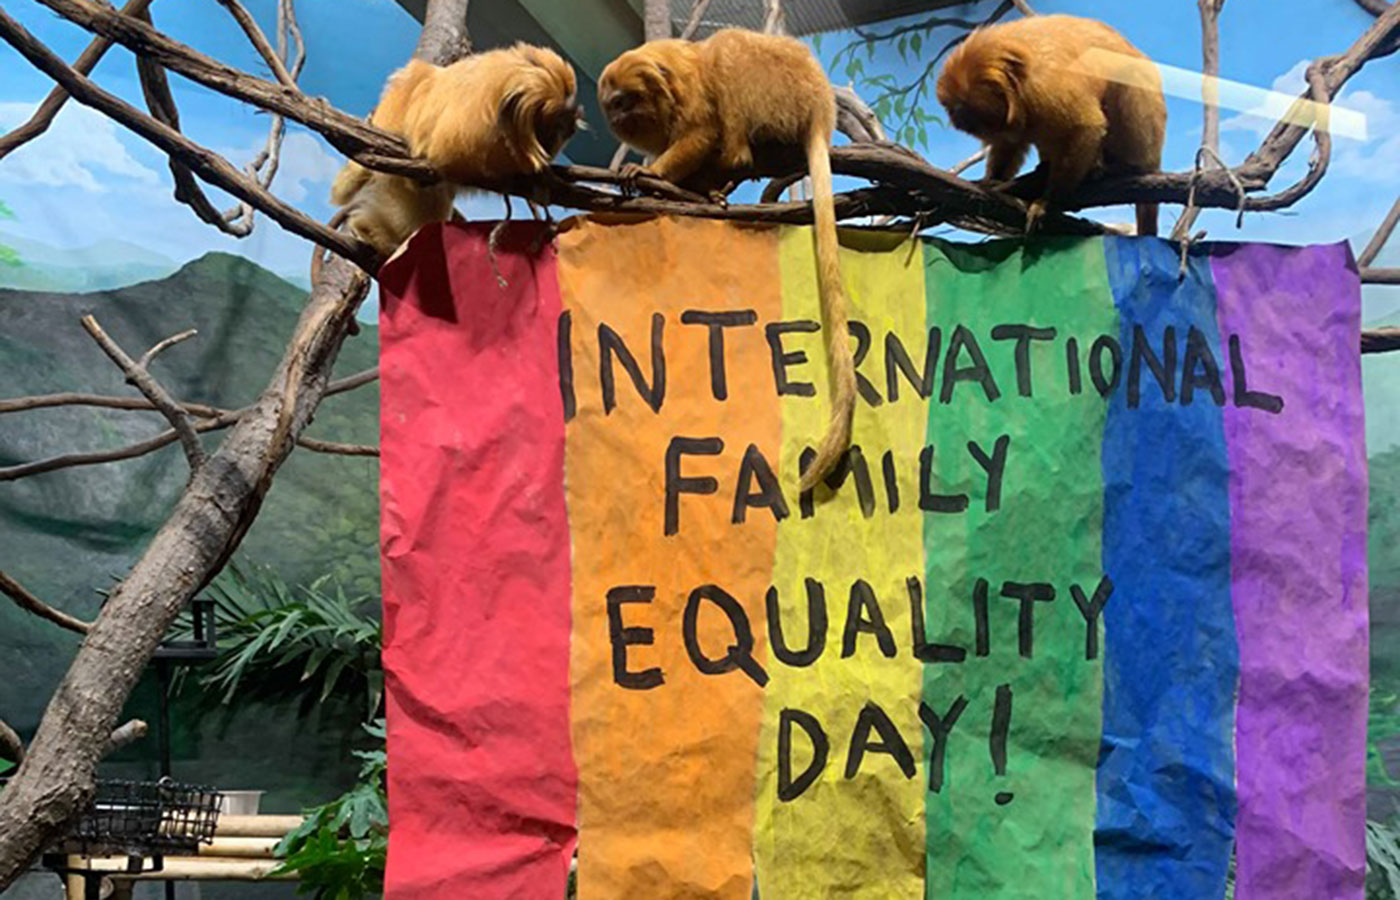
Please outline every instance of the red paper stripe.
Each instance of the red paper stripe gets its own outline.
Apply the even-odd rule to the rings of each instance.
[[[528,223],[509,229],[495,251],[500,287],[488,256],[486,227],[431,227],[419,232],[405,253],[381,271],[381,528],[388,711],[390,836],[386,892],[388,900],[561,898],[574,845],[577,783],[569,726],[570,542],[563,486],[564,422],[555,362],[556,326],[561,307],[553,249],[529,255],[538,229]]]

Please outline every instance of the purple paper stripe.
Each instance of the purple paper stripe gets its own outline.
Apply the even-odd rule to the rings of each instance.
[[[1240,680],[1236,727],[1238,798],[1236,897],[1335,900],[1363,897],[1368,640],[1365,549],[1367,480],[1359,358],[1360,286],[1346,244],[1299,248],[1256,245],[1218,248],[1212,260],[1222,338],[1239,337],[1248,390],[1281,396],[1285,406],[1277,414],[1249,406],[1238,365],[1230,364],[1224,424],[1230,471],[1232,598],[1240,652]]]

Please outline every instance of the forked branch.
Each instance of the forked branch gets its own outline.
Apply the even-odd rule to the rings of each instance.
[[[104,352],[122,371],[127,382],[136,387],[169,422],[181,442],[192,474],[205,462],[203,447],[187,413],[146,368],[146,364],[165,348],[196,335],[192,329],[166,339],[154,346],[142,356],[140,363],[132,359],[101,327],[93,315],[83,316],[82,323],[84,328]]]

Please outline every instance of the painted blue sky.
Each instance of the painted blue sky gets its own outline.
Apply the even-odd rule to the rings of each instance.
[[[59,258],[71,265],[112,261],[112,257],[180,263],[213,249],[241,253],[294,280],[303,281],[309,247],[261,219],[253,237],[240,241],[217,234],[171,200],[164,156],[96,114],[70,102],[49,134],[0,162],[0,199],[15,215],[0,224],[0,239],[36,261]],[[1337,138],[1332,172],[1317,191],[1289,213],[1251,217],[1238,233],[1229,214],[1212,212],[1201,220],[1212,236],[1297,243],[1366,238],[1400,190],[1400,56],[1371,64],[1347,89],[1340,102],[1367,115],[1368,140]],[[410,54],[417,25],[391,0],[304,0],[298,6],[309,55],[302,86],[357,116],[370,110],[385,76]],[[1223,77],[1296,94],[1308,59],[1345,49],[1368,24],[1368,16],[1346,0],[1231,0],[1222,18]],[[1158,62],[1194,70],[1199,68],[1199,23],[1193,0],[1038,0],[1039,10],[1104,17]],[[186,132],[241,166],[263,145],[266,116],[177,78],[174,83]],[[155,6],[156,24],[179,39],[241,68],[267,73],[217,3],[185,2]],[[319,138],[295,126],[290,130],[274,190],[316,217],[328,217],[327,188],[341,161]],[[51,84],[7,47],[0,47],[0,129],[25,119]],[[75,57],[89,37],[32,2],[6,4],[8,11],[66,58]],[[1187,169],[1200,138],[1200,105],[1190,100],[1170,99],[1166,168]],[[1226,112],[1223,155],[1231,163],[1243,160],[1272,122]],[[96,69],[101,84],[139,105],[139,92],[129,54],[117,47]],[[935,162],[948,166],[976,150],[972,138],[935,126],[926,153]],[[1367,318],[1400,317],[1400,289],[1376,289],[1368,294]],[[496,218],[502,209],[499,199],[481,198],[463,204],[470,216]],[[274,0],[247,0],[248,6],[270,34],[276,17]],[[895,58],[877,59],[870,68],[904,74],[912,69]],[[1298,174],[1306,162],[1301,153],[1279,177],[1278,187]],[[844,42],[841,33],[822,40],[827,59]],[[1108,210],[1103,219],[1128,222],[1128,211]],[[1178,211],[1165,209],[1167,227]]]

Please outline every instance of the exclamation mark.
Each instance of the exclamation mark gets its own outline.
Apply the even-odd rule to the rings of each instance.
[[[1012,710],[1012,692],[1009,684],[1001,684],[996,689],[994,710],[989,745],[995,776],[1004,777],[1006,773],[1007,757],[1007,741]],[[1014,797],[1013,793],[1004,791],[996,794],[994,799],[997,805],[1002,806],[1010,803]]]

